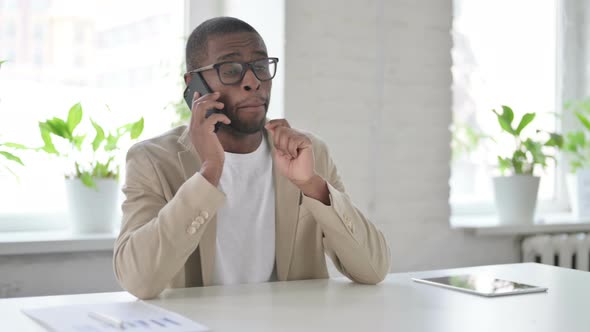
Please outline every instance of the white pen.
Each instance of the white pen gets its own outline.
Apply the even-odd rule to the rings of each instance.
[[[123,328],[124,321],[121,320],[115,317],[110,316],[102,313],[96,312],[90,312],[89,311],[88,316],[94,319],[107,324],[116,328],[121,329]]]

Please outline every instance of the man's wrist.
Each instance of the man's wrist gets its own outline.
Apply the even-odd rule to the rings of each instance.
[[[327,182],[320,176],[316,174],[307,181],[303,183],[297,185],[304,195],[311,198],[315,199],[321,202],[326,205],[330,205],[329,191],[327,186]]]
[[[201,168],[200,172],[203,177],[214,186],[217,187],[221,176],[223,167],[215,164],[211,163],[204,162]]]

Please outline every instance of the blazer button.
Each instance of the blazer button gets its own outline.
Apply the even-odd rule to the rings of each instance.
[[[196,227],[191,226],[187,228],[187,233],[191,235],[195,234],[196,232]]]
[[[209,213],[206,211],[202,211],[200,214],[201,217],[205,219],[208,219],[209,217]]]
[[[205,220],[203,217],[199,216],[195,218],[194,221],[195,222],[199,224],[200,225],[204,224]]]

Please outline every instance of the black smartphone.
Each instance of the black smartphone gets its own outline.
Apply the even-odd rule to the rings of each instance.
[[[212,90],[211,90],[202,76],[201,73],[194,73],[190,82],[184,92],[184,98],[189,108],[192,109],[193,96],[195,92],[199,92],[200,96],[207,94],[212,93]],[[220,110],[215,108],[213,108],[206,111],[206,117],[208,117],[214,113],[224,113],[224,109]],[[217,132],[222,123],[218,122],[215,126],[215,132]]]

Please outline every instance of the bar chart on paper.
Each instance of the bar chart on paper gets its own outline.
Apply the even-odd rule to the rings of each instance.
[[[207,327],[178,314],[140,301],[122,302],[104,304],[77,305],[28,309],[22,310],[25,314],[50,331],[79,332],[104,332],[122,331],[139,332],[143,331],[160,332],[193,332],[210,331]]]

